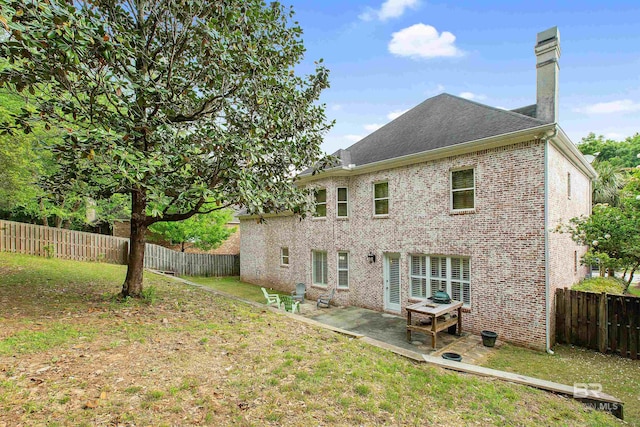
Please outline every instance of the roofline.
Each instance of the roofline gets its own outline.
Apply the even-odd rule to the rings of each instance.
[[[242,220],[257,219],[261,219],[279,217],[285,217],[292,216],[295,214],[291,211],[284,211],[282,212],[276,213],[254,214],[248,214],[238,215],[239,222],[241,223]]]
[[[597,173],[593,167],[575,145],[569,138],[561,127],[557,124],[557,133],[549,140],[554,146],[556,148],[580,170],[592,180],[593,180],[597,177]]]
[[[334,177],[356,175],[374,172],[442,158],[508,145],[532,139],[541,139],[555,134],[557,124],[551,123],[513,132],[470,141],[435,149],[370,163],[354,167],[340,166],[324,170],[315,174],[298,175],[296,182],[303,184],[327,177]],[[569,145],[574,145],[567,138]]]

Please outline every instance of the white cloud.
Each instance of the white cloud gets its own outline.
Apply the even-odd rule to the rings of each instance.
[[[367,8],[366,11],[359,15],[360,20],[369,21],[376,19],[383,21],[393,18],[397,18],[403,15],[408,8],[415,9],[419,4],[419,0],[386,0],[380,7],[380,9]]]
[[[436,88],[438,92],[444,92],[445,88],[445,86],[441,84],[438,84]]]
[[[366,124],[363,126],[366,131],[370,133],[375,131],[383,126],[382,124],[372,123],[374,124]]]
[[[344,138],[345,139],[350,142],[354,143],[357,142],[363,138],[365,137],[361,135],[349,134],[347,135],[345,135]]]
[[[390,53],[399,56],[405,56],[415,59],[424,58],[447,57],[459,56],[464,53],[454,45],[456,37],[451,33],[446,31],[439,34],[437,30],[432,26],[419,23],[401,30],[392,34],[392,39],[388,46]]]
[[[405,110],[399,110],[393,111],[386,115],[389,120],[393,120],[410,110],[407,109]]]
[[[574,109],[574,111],[586,114],[592,114],[594,115],[601,114],[624,113],[629,112],[640,111],[640,104],[628,99],[598,103]]]
[[[605,137],[608,139],[618,140],[622,140],[626,138],[626,135],[614,132],[609,133],[605,134]]]
[[[343,106],[340,104],[333,104],[331,108],[332,111],[338,111],[342,110]]]
[[[475,94],[471,92],[462,92],[458,95],[461,97],[470,100],[482,100],[486,99],[486,96],[482,95]]]

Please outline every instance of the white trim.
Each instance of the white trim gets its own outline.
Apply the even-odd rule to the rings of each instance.
[[[328,209],[327,198],[328,192],[326,187],[319,187],[314,189],[313,188],[314,194],[314,205],[313,218],[315,218],[322,219],[327,217],[327,207]],[[317,192],[319,192],[320,191],[324,191],[325,197],[325,201],[323,202],[318,202],[317,199]],[[317,215],[317,212],[318,206],[322,206],[320,205],[324,205],[325,211],[324,215]]]
[[[433,295],[434,291],[431,286],[431,280],[438,280],[444,283],[445,291],[454,299],[452,282],[460,283],[460,295],[465,308],[471,308],[471,258],[467,256],[426,254],[418,253],[409,254],[409,295],[412,300],[425,300]],[[432,258],[441,258],[445,259],[445,263],[444,276],[432,276]],[[418,296],[413,293],[412,279],[425,280],[425,296]],[[413,267],[414,257],[424,259],[419,262],[424,262],[425,270],[425,275],[417,274],[413,275]],[[461,263],[461,279],[455,279],[452,276],[452,259],[458,259]],[[470,264],[468,269],[469,279],[465,281],[463,264],[465,260]],[[464,289],[465,283],[469,288],[468,296]],[[463,301],[467,295],[468,303]]]
[[[400,312],[402,304],[402,278],[401,259],[400,253],[384,253],[383,274],[383,283],[384,281],[383,293],[384,309],[385,311]],[[398,265],[398,301],[397,305],[389,302],[390,290],[390,272],[389,259],[392,258],[397,259]]]
[[[297,175],[296,180],[298,184],[302,184],[331,176],[348,176],[380,171],[422,162],[484,150],[490,149],[531,140],[540,139],[555,131],[557,124],[550,123],[514,132],[493,136],[435,149],[370,163],[364,165],[347,167],[343,166],[327,169],[315,174]],[[589,168],[593,170],[572,143],[568,142],[578,154],[576,160],[581,157]]]
[[[373,214],[374,217],[379,218],[388,217],[390,211],[391,205],[390,201],[389,180],[382,180],[373,182],[372,186]],[[387,196],[380,198],[376,198],[376,194],[375,190],[376,186],[380,184],[387,184]],[[387,213],[376,214],[376,201],[387,200]]]
[[[450,202],[450,211],[456,213],[466,211],[470,212],[475,211],[476,207],[476,170],[475,166],[466,166],[464,167],[455,168],[450,170],[449,176]],[[472,170],[473,174],[473,187],[454,189],[453,186],[453,173],[458,172],[465,171],[468,170]],[[473,189],[473,207],[467,207],[459,209],[454,209],[454,204],[453,200],[454,192],[468,191]]]
[[[280,265],[283,266],[289,266],[289,260],[290,254],[289,256],[289,251],[288,247],[281,247],[280,258]],[[285,249],[287,252],[286,256],[284,254]],[[286,257],[286,263],[284,262],[285,258]]]
[[[549,140],[545,140],[544,143],[544,249],[545,303],[545,342],[547,351],[551,351],[550,310],[551,306],[550,301],[550,274],[549,270],[550,266],[549,256],[550,252],[549,243],[549,150]]]
[[[350,211],[349,195],[349,191],[348,187],[336,187],[336,217],[341,219],[345,219],[349,217]],[[340,209],[339,210],[340,204],[346,204],[347,214],[343,216],[339,215]],[[344,201],[340,201],[339,199],[340,189],[344,189],[346,192],[346,200]]]
[[[348,251],[337,251],[337,258],[336,269],[337,273],[336,280],[336,287],[339,289],[349,289],[350,273],[350,257]],[[346,286],[340,284],[340,272],[347,272],[347,282]],[[345,268],[340,268],[340,255],[345,253],[346,257],[347,267]]]
[[[311,281],[313,285],[322,287],[326,287],[328,284],[328,262],[327,251],[317,250],[312,250],[311,253]],[[316,258],[319,254],[323,255],[324,261],[322,264],[323,270],[322,275],[324,275],[325,282],[316,282],[316,273],[315,268],[316,262]]]

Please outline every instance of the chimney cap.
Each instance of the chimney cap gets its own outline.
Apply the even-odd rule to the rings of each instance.
[[[554,39],[558,39],[559,41],[559,31],[557,27],[557,25],[546,30],[542,31],[537,34],[537,43],[538,45]]]

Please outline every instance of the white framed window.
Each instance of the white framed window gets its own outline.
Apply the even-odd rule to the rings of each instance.
[[[379,182],[373,184],[374,196],[374,215],[379,216],[388,215],[389,211],[389,193],[388,182]]]
[[[342,218],[348,217],[349,208],[348,207],[348,187],[337,187],[337,217]]]
[[[568,199],[571,199],[571,190],[572,192],[571,183],[571,174],[569,171],[567,174],[567,195]]]
[[[288,247],[281,247],[281,265],[289,265],[289,252]]]
[[[475,207],[475,177],[474,168],[467,168],[465,169],[455,170],[451,171],[451,210],[456,211],[474,209]]]
[[[314,191],[315,201],[315,210],[314,217],[326,217],[327,208],[326,197],[326,189],[317,189]]]
[[[315,285],[326,286],[328,282],[327,277],[327,251],[312,251],[312,283]]]
[[[463,257],[453,257],[418,255],[411,255],[410,266],[410,293],[412,298],[425,299],[434,295],[437,291],[441,290],[446,292],[450,295],[452,299],[463,302],[465,306],[470,306],[470,259]]]
[[[338,279],[337,288],[349,288],[349,252],[340,251],[337,255],[337,272]]]

